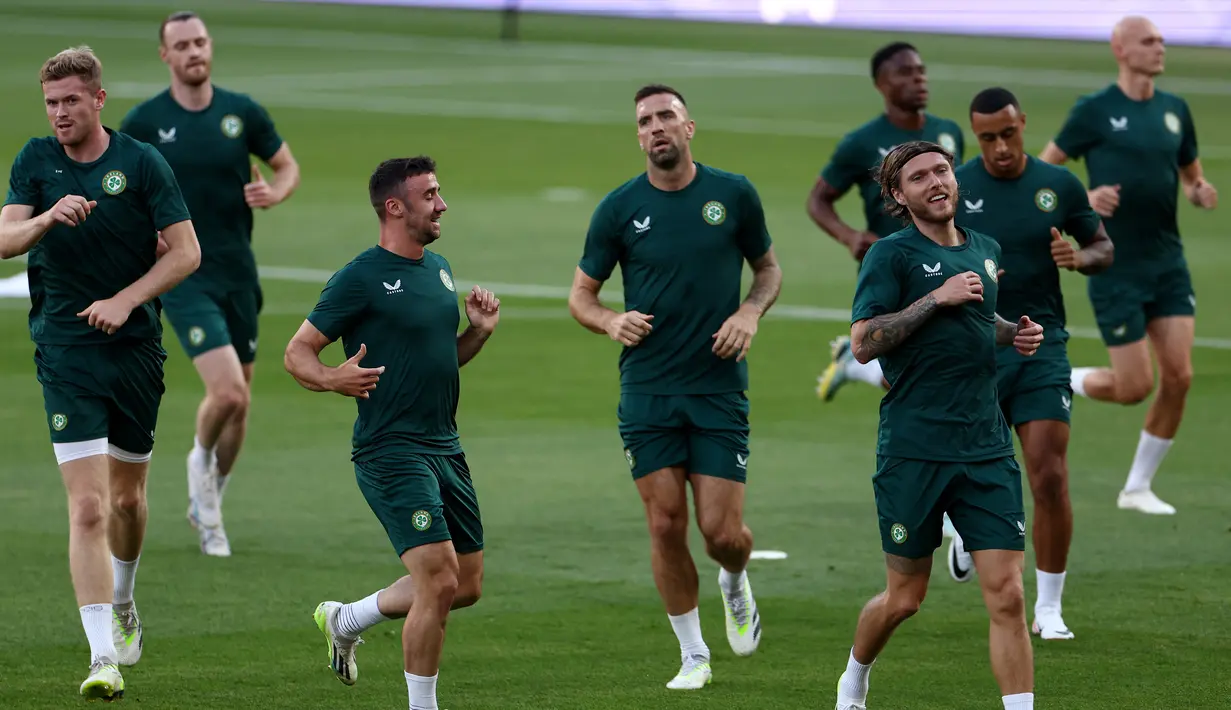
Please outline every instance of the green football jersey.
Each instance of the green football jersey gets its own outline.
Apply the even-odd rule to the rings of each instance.
[[[364,251],[330,278],[308,320],[330,340],[341,339],[347,359],[355,355],[363,344],[367,351],[361,367],[386,367],[367,399],[356,399],[358,413],[353,432],[353,461],[368,461],[390,452],[449,455],[461,452],[455,418],[460,392],[457,343],[460,314],[451,269],[445,258],[426,249],[422,258],[410,260],[377,246]]]
[[[996,358],[995,325],[998,289],[996,277],[1002,249],[992,237],[964,228],[965,241],[957,247],[940,246],[911,226],[872,244],[861,265],[852,312],[851,323],[900,311],[939,287],[950,277],[970,270],[980,275],[984,286],[983,301],[939,308],[903,342],[878,358],[890,387],[880,404],[878,455],[941,462],[967,462],[988,460],[1015,454],[1010,430],[999,406],[996,388]]]
[[[1040,349],[1032,358],[1066,358],[1067,323],[1059,270],[1051,255],[1051,227],[1072,236],[1081,244],[1089,243],[1098,230],[1100,219],[1090,206],[1085,189],[1078,178],[1068,170],[1028,156],[1026,170],[1016,179],[999,179],[988,173],[981,156],[976,156],[956,170],[961,196],[955,220],[958,225],[991,236],[1002,247],[1001,264],[1006,273],[1000,279],[997,312],[1008,321],[1016,322],[1023,314],[1044,327],[1045,339]],[[1009,345],[998,350],[1001,362],[1019,361],[1026,358]]]
[[[955,161],[961,162],[964,152],[964,137],[961,127],[953,121],[927,114],[924,126],[920,131],[907,131],[894,126],[884,113],[849,133],[838,143],[828,165],[822,170],[821,175],[830,186],[842,193],[855,186],[863,200],[867,229],[883,238],[902,229],[901,221],[886,214],[883,209],[883,200],[874,173],[885,156],[897,145],[916,140],[926,140],[940,145],[955,156]]]
[[[741,279],[744,261],[754,262],[769,251],[771,243],[760,198],[747,178],[698,163],[695,180],[679,191],[664,191],[654,187],[644,173],[606,195],[593,213],[579,267],[594,280],[607,281],[618,263],[622,271],[625,308],[653,316],[652,331],[636,347],[624,347],[620,357],[621,390],[628,393],[657,394],[716,394],[744,391],[748,386],[747,362],[719,358],[713,351],[714,335],[741,304]]]
[[[1106,274],[1131,273],[1167,268],[1183,259],[1177,216],[1177,196],[1180,183],[1179,168],[1190,164],[1198,158],[1197,138],[1192,117],[1186,102],[1176,95],[1159,90],[1147,101],[1134,101],[1113,83],[1102,91],[1082,97],[1071,111],[1055,140],[1056,145],[1073,159],[1085,159],[1091,186],[1120,185],[1119,206],[1104,225],[1116,248],[1115,262]]]
[[[251,181],[250,154],[267,162],[284,144],[268,112],[248,96],[215,87],[210,107],[200,111],[189,111],[176,102],[168,89],[133,108],[124,119],[120,130],[155,147],[165,158],[176,174],[197,231],[202,253],[200,269],[189,278],[201,285],[221,291],[248,288],[257,283],[257,268],[251,246],[253,214],[244,197],[244,186]]]
[[[29,322],[32,341],[42,345],[71,345],[114,342],[118,338],[161,339],[162,330],[158,298],[133,310],[125,324],[112,336],[89,325],[87,318],[76,316],[95,301],[109,299],[144,276],[156,263],[157,231],[190,218],[174,174],[160,154],[150,146],[108,128],[109,145],[101,157],[87,164],[71,160],[54,137],[34,138],[27,142],[12,164],[6,204],[33,206],[35,217],[48,211],[63,197],[74,194],[98,203],[86,220],[74,228],[57,222],[28,253],[28,276],[31,299]]]

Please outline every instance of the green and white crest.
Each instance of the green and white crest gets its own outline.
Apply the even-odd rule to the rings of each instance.
[[[1164,114],[1164,123],[1167,129],[1174,134],[1180,135],[1181,131],[1181,122],[1179,118],[1175,113],[1169,111]]]
[[[629,448],[624,448],[624,454],[630,468],[635,467],[635,461],[636,461],[634,456]]]
[[[702,213],[703,217],[708,224],[716,226],[721,224],[725,221],[726,215],[726,208],[721,202],[715,201],[709,201],[703,206]]]
[[[1041,188],[1036,194],[1034,200],[1036,205],[1041,211],[1050,212],[1056,208],[1058,200],[1055,192],[1047,188]]]
[[[60,413],[52,414],[51,421],[51,425],[55,431],[62,431],[66,426],[68,422],[68,418],[67,415]]]
[[[199,346],[205,341],[205,334],[204,329],[198,326],[194,326],[189,329],[188,335],[190,344],[194,346]]]
[[[221,120],[221,129],[224,135],[233,139],[239,137],[243,130],[243,121],[237,116],[233,114],[228,114]]]
[[[424,531],[431,527],[432,521],[431,514],[423,510],[417,510],[412,514],[411,521],[415,529],[419,531]]]
[[[442,282],[447,289],[451,291],[455,291],[455,287],[453,282],[446,270],[442,268],[439,273],[440,278]]]
[[[947,151],[951,153],[956,153],[957,146],[956,141],[952,135],[948,133],[940,133],[938,137],[938,143]]]
[[[996,263],[991,258],[985,260],[985,270],[994,282],[998,282],[998,277],[997,273],[998,271]]]
[[[898,544],[904,543],[908,537],[907,529],[901,523],[894,523],[891,527],[890,533],[893,541]]]
[[[124,173],[118,170],[112,170],[105,174],[102,181],[102,188],[108,194],[113,196],[118,195],[126,189],[127,183],[127,179]]]

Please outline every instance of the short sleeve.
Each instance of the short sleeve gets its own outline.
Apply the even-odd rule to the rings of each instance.
[[[763,207],[757,191],[750,181],[744,179],[742,183],[740,218],[741,222],[737,235],[738,245],[745,259],[750,262],[754,262],[769,251],[772,241],[767,226]]]
[[[822,170],[821,177],[839,193],[844,193],[853,186],[862,182],[870,175],[871,166],[867,165],[862,158],[862,153],[853,134],[848,134],[837,145],[829,163]]]
[[[307,318],[330,342],[337,340],[352,329],[366,309],[365,293],[361,283],[354,275],[352,269],[348,266],[335,273],[330,279],[322,291],[317,303]]]
[[[1093,124],[1091,106],[1088,99],[1083,98],[1071,109],[1054,142],[1068,157],[1075,159],[1083,158],[1101,139],[1101,135]]]
[[[579,264],[580,269],[590,277],[598,281],[607,281],[618,262],[621,252],[620,236],[617,232],[608,197],[601,201],[594,211],[586,236],[583,254]]]
[[[1181,121],[1182,134],[1180,147],[1178,155],[1178,167],[1186,167],[1198,159],[1199,155],[1195,123],[1192,117],[1191,112],[1186,102],[1182,102]]]
[[[33,141],[26,144],[14,160],[10,171],[9,186],[4,204],[25,205],[37,208],[40,204],[40,188],[38,183],[35,179],[35,170],[34,165],[37,161]]]
[[[1072,236],[1082,245],[1088,244],[1098,231],[1102,220],[1090,205],[1086,189],[1074,174],[1065,170],[1061,187],[1060,201],[1067,207],[1064,217],[1064,232]]]
[[[851,323],[899,311],[902,292],[898,263],[892,243],[885,240],[878,240],[868,249],[861,264],[855,292],[852,310]]]
[[[161,230],[171,225],[191,219],[183,198],[177,179],[162,154],[150,146],[143,146],[143,181],[149,215],[156,229]]]
[[[280,150],[283,144],[283,139],[278,133],[272,118],[266,110],[259,104],[252,101],[247,122],[248,127],[247,142],[249,152],[267,162]]]

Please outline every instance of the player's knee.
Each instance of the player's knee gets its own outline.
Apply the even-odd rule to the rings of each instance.
[[[250,394],[246,385],[241,381],[220,386],[210,393],[210,397],[214,400],[215,406],[225,414],[227,418],[234,419],[246,417],[250,402]]]
[[[1015,567],[984,578],[985,596],[989,614],[993,622],[1009,622],[1016,623],[1024,619],[1025,607],[1025,598],[1022,578]]]
[[[112,491],[111,499],[112,513],[124,519],[135,519],[145,505],[145,495],[141,487],[129,490]]]
[[[887,594],[886,602],[888,613],[892,622],[896,624],[901,623],[918,613],[926,595],[926,590],[917,590],[913,588],[904,588],[897,590],[892,590]]]
[[[107,512],[107,502],[101,492],[97,491],[80,492],[72,498],[69,504],[70,522],[71,526],[80,531],[88,533],[99,532],[103,530]]]
[[[745,536],[743,526],[739,524],[720,524],[708,529],[703,528],[702,533],[705,539],[707,547],[714,552],[722,552],[738,550],[745,546]]]
[[[1146,400],[1152,392],[1154,384],[1152,373],[1147,372],[1124,376],[1117,375],[1115,389],[1117,401],[1122,404],[1133,405],[1138,404]]]
[[[1172,396],[1185,396],[1191,387],[1193,375],[1191,365],[1187,365],[1175,366],[1163,368],[1160,374],[1160,393]]]
[[[648,510],[648,522],[651,536],[656,540],[674,542],[685,540],[687,536],[688,516],[686,509],[674,507],[654,506]]]
[[[459,586],[456,590],[451,609],[457,609],[466,608],[475,605],[481,597],[481,582],[477,580],[469,580],[464,582],[459,582]]]
[[[1030,485],[1036,505],[1056,505],[1068,497],[1068,482],[1067,469],[1063,457],[1051,454],[1038,457],[1028,462],[1030,473]]]
[[[459,590],[459,583],[457,571],[450,569],[436,571],[425,583],[425,602],[433,608],[442,619],[453,606]],[[417,598],[415,604],[419,603]]]

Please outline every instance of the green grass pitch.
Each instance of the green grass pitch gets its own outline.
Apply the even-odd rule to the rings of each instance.
[[[349,689],[334,680],[310,613],[321,599],[358,599],[399,576],[400,566],[356,488],[348,458],[353,402],[301,390],[281,368],[282,348],[310,308],[326,275],[373,242],[377,231],[364,185],[381,158],[426,152],[437,158],[448,210],[438,246],[462,282],[492,285],[505,303],[501,327],[480,357],[464,370],[460,426],[482,501],[488,539],[485,599],[451,619],[438,696],[444,709],[831,708],[859,608],[884,582],[871,490],[878,393],[855,384],[826,406],[812,392],[832,337],[842,332],[856,273],[847,254],[807,220],[803,200],[838,136],[880,110],[865,67],[872,50],[892,37],[873,33],[527,16],[519,43],[500,42],[500,15],[218,0],[199,7],[216,38],[215,80],[268,106],[303,167],[303,186],[288,204],[258,216],[255,243],[266,292],[250,434],[225,505],[234,558],[204,559],[185,520],[185,463],[201,386],[174,338],[150,484],[150,529],[136,587],[147,630],[144,660],[128,672],[125,705],[146,708],[405,708],[398,624],[376,628],[359,651],[361,683]],[[662,688],[678,668],[678,649],[650,577],[647,531],[615,429],[617,346],[570,321],[564,300],[592,208],[604,193],[644,168],[634,141],[632,92],[650,80],[670,82],[685,92],[698,124],[697,159],[749,176],[760,190],[786,276],[782,297],[751,349],[752,452],[747,518],[759,548],[788,551],[786,561],[753,561],[750,572],[766,629],[759,653],[736,659],[725,643],[716,567],[696,548],[702,580],[701,612],[717,675],[711,688],[675,695]],[[1180,218],[1200,305],[1194,383],[1185,425],[1155,484],[1179,515],[1162,519],[1116,510],[1115,499],[1131,461],[1145,409],[1075,402],[1070,482],[1077,524],[1064,609],[1076,641],[1035,644],[1038,707],[1057,709],[1224,708],[1230,703],[1231,607],[1231,502],[1226,463],[1231,387],[1231,253],[1223,210],[1208,215],[1185,205]],[[0,300],[0,611],[5,619],[0,659],[0,708],[74,708],[88,658],[68,575],[66,508],[47,433],[22,301]],[[151,1],[7,0],[0,9],[0,162],[7,165],[28,137],[47,133],[36,74],[41,61],[64,47],[88,42],[104,61],[108,126],[167,82],[156,51],[158,21],[179,5]],[[990,85],[1007,85],[1023,100],[1034,152],[1053,135],[1077,95],[1109,82],[1115,70],[1106,44],[914,36],[931,70],[932,112],[961,119],[972,94]],[[987,658],[985,615],[976,585],[952,585],[941,564],[923,611],[901,629],[871,674],[871,708],[972,709],[1000,706]],[[1231,54],[1224,50],[1173,47],[1162,86],[1181,92],[1194,109],[1207,175],[1231,195]],[[1080,275],[1063,277],[1077,336],[1070,353],[1075,364],[1105,364]],[[841,208],[857,224],[860,212],[853,195]],[[1027,595],[1033,603],[1033,557],[1027,557]]]

